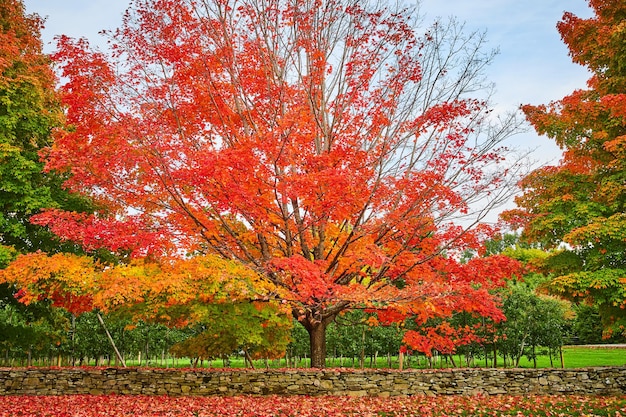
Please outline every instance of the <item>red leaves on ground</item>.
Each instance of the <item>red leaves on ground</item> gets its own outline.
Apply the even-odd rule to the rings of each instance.
[[[431,397],[421,396],[388,398],[370,397],[363,398],[353,397],[264,396],[208,397],[122,396],[118,395],[76,395],[68,396],[0,396],[0,416],[83,417],[126,416],[142,417],[155,416],[244,416],[248,417],[309,416],[324,417],[347,416],[496,416],[518,416],[569,416],[574,415],[597,416],[622,416],[626,411],[626,397],[544,396],[443,396]]]

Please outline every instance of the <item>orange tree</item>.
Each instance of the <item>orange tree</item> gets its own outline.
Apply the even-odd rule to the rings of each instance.
[[[558,165],[541,168],[528,176],[521,182],[525,193],[516,200],[519,208],[506,214],[509,220],[524,227],[524,235],[528,239],[554,248],[564,242],[568,244],[566,249],[560,250],[547,261],[546,268],[557,276],[549,286],[554,292],[575,299],[599,304],[607,332],[624,332],[626,299],[626,219],[624,212],[626,201],[626,93],[626,30],[624,24],[626,5],[622,1],[608,0],[589,0],[596,16],[588,19],[581,19],[567,12],[557,26],[574,62],[587,67],[592,74],[586,90],[578,90],[558,101],[545,105],[522,107],[528,119],[540,134],[548,134],[563,150],[563,157]]]
[[[279,304],[269,301],[268,289],[255,272],[240,264],[213,256],[197,256],[191,259],[176,259],[161,263],[140,259],[117,265],[106,264],[96,261],[92,257],[61,253],[50,256],[41,252],[19,255],[7,268],[0,270],[0,283],[9,282],[21,289],[14,296],[25,305],[44,300],[75,315],[96,309],[114,316],[128,318],[135,322],[142,320],[174,326],[200,325],[205,329],[199,336],[186,342],[188,352],[201,352],[206,358],[229,354],[241,348],[248,357],[279,358],[285,351],[293,321]],[[265,301],[249,302],[252,293],[257,297],[264,297]]]
[[[400,306],[402,313],[433,317],[451,311],[450,302],[477,314],[495,305],[486,283],[498,285],[501,277],[489,279],[490,271],[459,267],[458,255],[466,250],[479,251],[481,239],[491,234],[488,227],[476,227],[485,214],[508,197],[510,181],[517,168],[500,143],[519,128],[514,117],[491,118],[483,70],[494,54],[483,51],[484,38],[478,33],[465,34],[456,22],[437,23],[419,32],[414,11],[354,0],[256,0],[135,0],[125,15],[121,28],[110,33],[109,52],[93,51],[86,41],[61,37],[55,57],[65,82],[61,88],[70,129],[59,133],[47,155],[47,168],[68,174],[67,188],[95,199],[102,208],[90,216],[52,209],[35,217],[34,223],[48,226],[62,238],[81,243],[88,251],[99,247],[159,259],[206,254],[243,263],[274,288],[267,296],[284,304],[310,334],[312,366],[324,366],[326,326],[341,312],[352,307],[381,309]]]

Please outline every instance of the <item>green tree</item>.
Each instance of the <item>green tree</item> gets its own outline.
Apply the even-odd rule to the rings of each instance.
[[[565,330],[567,326],[567,306],[563,302],[553,298],[536,294],[532,287],[523,283],[511,283],[508,294],[504,297],[502,310],[507,319],[499,325],[500,336],[498,346],[501,353],[511,360],[512,365],[518,366],[521,357],[525,355],[536,363],[538,353],[537,349],[541,347],[549,349],[550,354],[558,352],[567,337]]]
[[[16,359],[29,364],[34,359],[58,355],[60,346],[67,341],[67,332],[69,328],[69,321],[62,311],[51,307],[47,301],[39,302],[27,307],[13,298],[13,289],[8,286],[0,286],[0,356],[2,361],[9,365]]]
[[[622,334],[614,334],[609,337],[605,337],[603,330],[602,318],[597,305],[591,305],[583,303],[572,306],[576,316],[572,324],[572,340],[579,344],[595,344],[618,343],[623,343],[626,339]]]
[[[95,313],[85,313],[73,319],[72,334],[68,341],[67,351],[71,355],[73,363],[83,364],[84,360],[98,359],[99,357],[109,355],[110,353],[110,346],[105,333],[97,318]]]
[[[0,268],[4,268],[20,252],[31,252],[39,250],[52,253],[64,251],[77,251],[79,247],[68,242],[62,243],[46,228],[30,223],[30,217],[43,209],[56,207],[74,211],[84,211],[90,208],[88,200],[70,193],[62,187],[63,177],[55,173],[43,172],[42,152],[52,145],[51,133],[63,127],[64,116],[55,87],[56,79],[49,57],[43,53],[40,33],[44,22],[37,14],[26,15],[22,0],[0,0]],[[6,284],[0,284],[0,316],[4,317],[0,338],[0,342],[32,353],[31,346],[39,346],[47,334],[49,343],[61,343],[59,335],[65,325],[53,331],[50,327],[52,318],[63,318],[63,313],[55,310],[46,302],[26,307],[16,305],[14,296],[19,288]],[[29,334],[33,339],[28,341]]]
[[[624,332],[626,320],[626,156],[626,30],[623,22],[626,15],[626,3],[620,0],[589,0],[596,15],[586,20],[566,12],[557,27],[570,52],[573,61],[588,68],[592,74],[586,90],[577,90],[560,100],[544,105],[522,107],[528,119],[539,133],[548,135],[564,150],[563,157],[558,165],[545,167],[534,172],[522,181],[523,194],[516,200],[520,209],[505,214],[505,218],[524,229],[524,236],[528,241],[539,242],[548,248],[567,243],[564,249],[555,253],[546,262],[545,267],[556,276],[549,287],[555,293],[580,302],[595,303],[599,308],[607,335],[613,332]]]
[[[44,148],[50,145],[50,131],[61,124],[63,115],[54,90],[55,78],[48,57],[42,53],[40,34],[43,22],[37,15],[25,15],[23,3],[18,0],[0,0],[0,269],[4,267],[20,251],[47,249],[59,243],[46,229],[29,224],[28,218],[43,208],[58,207],[70,196],[60,188],[61,178],[43,173],[39,153]],[[58,330],[51,330],[50,325],[58,315],[45,303],[28,308],[16,304],[13,296],[16,289],[9,285],[0,285],[0,343],[9,351],[33,354],[33,348],[41,345],[46,338],[48,343],[59,342]]]
[[[292,326],[291,318],[272,309],[270,305],[262,305],[255,303],[245,302],[241,303],[207,304],[197,309],[193,314],[198,314],[201,318],[196,320],[199,330],[195,335],[173,346],[171,350],[173,354],[179,357],[187,357],[199,359],[213,359],[228,356],[239,351],[243,352],[249,365],[253,366],[252,359],[281,357],[286,350]],[[233,321],[228,317],[246,317],[245,320]]]
[[[286,352],[287,355],[288,365],[292,367],[296,367],[300,359],[308,357],[310,350],[310,345],[309,336],[305,328],[298,322],[294,320],[292,330],[290,343],[288,344]],[[329,331],[329,340],[332,339],[333,332]]]
[[[26,15],[22,0],[0,0],[0,244],[12,246],[21,251],[46,250],[59,250],[59,241],[44,228],[29,223],[30,216],[45,208],[58,207],[74,210],[85,209],[84,201],[61,188],[62,178],[55,174],[43,173],[43,164],[40,160],[41,152],[51,145],[51,132],[63,125],[63,112],[55,90],[56,79],[48,56],[43,53],[40,33],[44,22],[38,15]]]

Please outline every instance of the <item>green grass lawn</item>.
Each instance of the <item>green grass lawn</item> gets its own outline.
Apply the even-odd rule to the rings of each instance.
[[[563,346],[564,368],[575,368],[605,366],[626,366],[626,347],[612,348],[608,347],[594,348],[579,346]],[[537,368],[546,368],[551,367],[549,356],[537,356]],[[524,356],[520,362],[520,367],[525,368],[531,368],[535,365]],[[553,366],[559,368],[561,366],[559,357],[553,359]]]
[[[563,346],[564,368],[600,367],[605,366],[626,366],[626,345],[607,345],[600,347],[574,346]],[[125,363],[131,367],[144,366],[160,368],[172,367],[181,368],[190,368],[193,364],[187,359],[150,360],[148,364],[143,360],[140,365],[136,360],[128,358]],[[221,368],[225,367],[234,368],[246,368],[243,357],[233,356],[227,364],[222,359],[211,361],[203,361],[201,367]],[[328,358],[326,364],[327,368],[359,368],[358,359],[353,362],[352,358],[337,359]],[[462,357],[454,355],[454,365],[449,359],[439,358],[434,367],[441,368],[466,367],[466,363]],[[285,359],[268,361],[260,360],[254,361],[255,368],[262,369],[267,367],[274,368],[288,368],[293,366],[287,364]],[[425,357],[421,355],[412,355],[409,359],[404,369],[423,369],[429,367]],[[537,368],[561,367],[560,359],[553,356],[552,363],[547,355],[539,355],[537,359]],[[370,358],[365,359],[365,368],[373,368],[382,369],[389,368],[387,356],[379,358],[373,367],[370,362]],[[523,356],[518,367],[525,368],[534,368],[534,362]],[[484,358],[476,358],[473,367],[492,367],[491,360],[486,366]],[[306,368],[310,366],[309,360],[303,359],[297,363],[296,368]],[[391,368],[398,369],[398,357],[392,357]],[[498,357],[498,367],[502,367],[504,362],[502,357]],[[34,366],[49,366],[45,363],[35,363]],[[115,366],[115,363],[105,363],[104,366]],[[94,366],[97,364],[93,361],[89,365]]]
[[[605,366],[626,366],[626,346],[620,345],[620,347],[599,347],[569,346],[563,347],[564,368],[575,368]],[[537,368],[547,368],[552,366],[558,368],[562,366],[558,357],[552,359],[552,365],[547,355],[542,355],[537,357]],[[419,359],[412,357],[408,367],[415,368],[426,368],[426,361],[423,357]],[[533,361],[523,356],[518,367],[525,368],[530,368],[534,367]],[[379,358],[376,368],[384,368],[388,367],[387,358]],[[339,367],[339,361],[328,360],[327,366],[332,367]],[[451,362],[442,361],[437,367],[453,367]],[[477,359],[474,365],[480,367],[484,366],[484,358],[482,361]],[[348,367],[352,367],[352,359],[344,361],[344,366]],[[398,364],[397,358],[392,358],[392,367],[397,368]],[[455,364],[459,366],[460,361],[457,355],[455,358]],[[499,368],[503,363],[503,359],[499,356]],[[366,359],[366,368],[369,368],[370,361]],[[265,366],[265,365],[259,362],[259,366]]]
[[[563,355],[565,368],[574,368],[608,366],[626,366],[626,346],[612,347],[607,347],[563,346]],[[552,359],[552,366],[548,355],[542,355],[537,358],[537,368],[562,367],[558,357]],[[284,368],[288,367],[285,360],[271,360],[267,362],[260,360],[255,362],[255,368],[264,368],[268,366],[272,368]],[[408,368],[427,368],[426,359],[422,356],[412,356],[408,364]],[[237,368],[245,368],[244,358],[234,357],[230,359],[230,367]],[[209,362],[203,362],[203,367],[219,368],[224,366],[222,359]],[[523,356],[518,367],[525,368],[534,368],[534,362]],[[343,367],[350,368],[358,368],[358,360],[353,364],[352,358],[343,358]],[[342,367],[339,359],[328,358],[326,366],[332,368]],[[376,364],[375,368],[388,368],[388,362],[386,357],[379,357]],[[442,360],[436,364],[436,368],[453,368],[452,362]],[[182,359],[177,361],[177,367],[189,367],[190,361]],[[308,360],[303,360],[298,363],[298,368],[305,368],[309,366]],[[475,359],[475,367],[485,367],[484,360]],[[392,368],[398,368],[398,357],[392,357]],[[458,367],[460,363],[466,364],[455,354],[455,363]],[[370,359],[366,357],[365,368],[370,368]],[[503,366],[503,359],[499,356],[499,367]],[[130,361],[129,366],[137,366]],[[158,366],[157,362],[150,366]]]

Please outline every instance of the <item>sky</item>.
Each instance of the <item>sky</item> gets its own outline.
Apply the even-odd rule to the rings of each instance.
[[[420,1],[420,10],[427,24],[438,17],[446,19],[452,16],[465,23],[467,30],[485,30],[489,48],[499,48],[499,53],[486,76],[497,86],[493,102],[498,109],[514,111],[522,104],[541,104],[560,99],[578,88],[584,88],[589,75],[585,69],[572,63],[556,29],[556,24],[566,10],[582,17],[589,17],[593,14],[584,0],[407,0],[406,3]],[[131,0],[24,0],[27,12],[36,13],[47,19],[42,36],[47,52],[54,50],[54,36],[61,34],[77,37],[86,37],[93,44],[103,43],[103,38],[97,33],[103,29],[113,29],[120,26],[122,15]],[[557,163],[560,156],[560,150],[548,139],[531,132],[516,137],[515,145],[525,149],[535,149],[531,157],[539,163]]]

